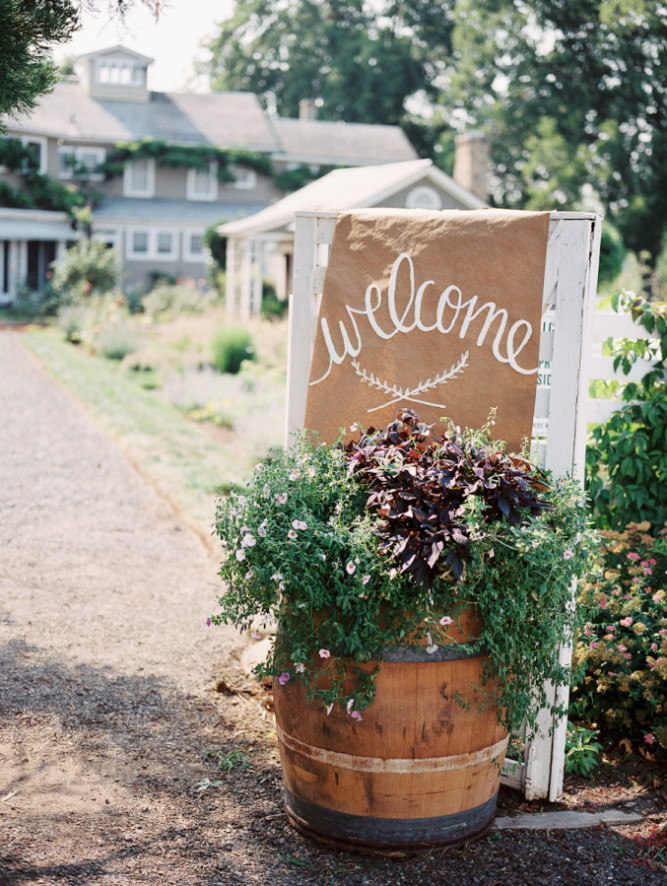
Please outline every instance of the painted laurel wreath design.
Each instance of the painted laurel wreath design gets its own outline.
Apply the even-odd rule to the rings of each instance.
[[[469,352],[465,351],[461,356],[458,362],[434,378],[430,378],[420,383],[414,388],[402,388],[379,379],[375,374],[360,366],[358,360],[352,360],[351,364],[355,372],[360,378],[362,383],[366,383],[388,394],[393,395],[391,399],[377,406],[368,409],[367,412],[377,411],[393,404],[401,400],[444,409],[446,404],[430,402],[418,397],[423,393],[445,383],[463,371],[468,363]]]

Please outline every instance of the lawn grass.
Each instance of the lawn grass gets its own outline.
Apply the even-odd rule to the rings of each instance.
[[[215,498],[218,493],[241,483],[252,469],[253,461],[246,448],[235,444],[231,434],[229,442],[212,437],[204,428],[190,421],[174,407],[143,387],[136,374],[123,371],[117,362],[94,357],[64,341],[58,329],[32,329],[23,333],[23,340],[47,371],[81,401],[108,434],[117,441],[140,472],[155,484],[182,514],[185,520],[209,543],[215,512]]]

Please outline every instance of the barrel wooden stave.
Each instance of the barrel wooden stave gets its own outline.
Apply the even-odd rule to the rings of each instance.
[[[481,679],[485,660],[483,656],[450,661],[384,662],[378,678],[376,698],[359,723],[338,706],[328,716],[321,702],[307,699],[301,684],[276,685],[275,704],[288,812],[293,823],[305,833],[356,846],[360,835],[363,845],[387,848],[387,840],[399,848],[418,844],[441,845],[465,839],[484,830],[492,820],[507,736],[491,706],[480,713],[472,698],[472,684]],[[457,692],[470,701],[470,709],[462,708],[456,700]]]

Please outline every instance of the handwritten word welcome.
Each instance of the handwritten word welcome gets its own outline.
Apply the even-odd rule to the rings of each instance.
[[[383,303],[383,293],[375,282],[366,288],[363,308],[356,308],[346,305],[347,319],[339,321],[340,345],[336,347],[327,317],[321,318],[321,327],[329,358],[328,370],[310,385],[320,383],[329,375],[333,366],[342,364],[347,356],[358,357],[363,347],[357,317],[365,317],[371,328],[380,339],[390,340],[400,333],[407,334],[415,330],[445,334],[458,333],[459,339],[465,339],[471,333],[471,325],[479,318],[484,317],[483,325],[477,335],[476,346],[482,347],[493,325],[497,324],[491,349],[494,357],[500,364],[507,364],[519,374],[526,375],[537,373],[539,367],[523,368],[516,361],[531,338],[533,331],[532,325],[526,319],[517,319],[508,329],[508,312],[491,301],[486,302],[478,307],[478,295],[465,300],[460,289],[452,284],[442,290],[435,301],[433,291],[427,291],[436,285],[434,280],[423,281],[416,289],[414,264],[409,254],[401,253],[393,264],[388,287],[386,304],[390,323],[388,328],[382,328],[377,316]],[[407,301],[401,313],[398,304],[398,274],[404,263],[409,271],[409,288]],[[431,322],[424,322],[428,306]]]

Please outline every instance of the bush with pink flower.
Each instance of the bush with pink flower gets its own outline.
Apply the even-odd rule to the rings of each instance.
[[[583,587],[580,596],[580,607],[586,619],[575,649],[575,668],[570,715],[573,719],[595,724],[610,738],[631,740],[635,748],[667,756],[667,527],[655,536],[650,533],[650,524],[629,524],[623,532],[603,531],[604,545],[601,551],[597,570]]]

